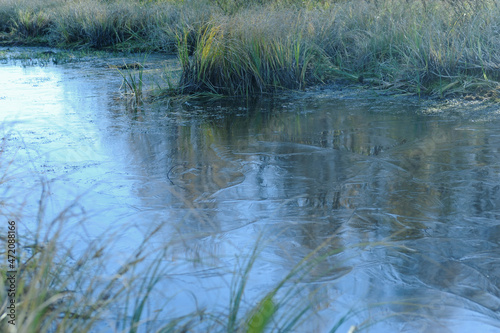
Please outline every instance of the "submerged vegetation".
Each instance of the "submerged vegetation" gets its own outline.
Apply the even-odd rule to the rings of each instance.
[[[21,43],[40,43],[58,47],[89,48],[129,51],[178,53],[183,69],[178,91],[183,93],[204,92],[229,95],[240,95],[270,92],[280,89],[301,89],[311,84],[344,79],[398,92],[442,96],[472,92],[494,93],[498,87],[500,56],[498,45],[500,2],[496,0],[421,0],[417,1],[395,0],[311,0],[307,1],[291,0],[203,0],[199,1],[179,0],[93,0],[75,1],[5,0],[0,3],[0,23],[1,39],[4,44]]]

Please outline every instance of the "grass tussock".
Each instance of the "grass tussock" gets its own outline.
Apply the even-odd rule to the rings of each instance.
[[[206,91],[217,94],[236,95],[245,95],[266,92],[281,88],[302,89],[309,83],[318,82],[320,65],[328,62],[326,55],[318,46],[311,42],[303,23],[306,18],[295,11],[289,11],[276,11],[269,13],[252,12],[252,20],[248,21],[245,17],[238,16],[229,18],[219,17],[212,20],[199,32],[193,55],[189,57],[187,34],[179,37],[179,55],[183,69],[180,85],[182,92]]]
[[[60,14],[54,18],[50,36],[52,43],[56,45],[66,45],[97,48],[113,47],[124,49],[136,48],[160,50],[170,50],[169,40],[151,40],[148,34],[157,33],[166,25],[175,25],[175,18],[178,10],[175,5],[167,4],[158,5],[155,9],[134,2],[114,2],[106,3],[98,1],[86,1],[63,7]],[[157,45],[153,46],[156,41]]]
[[[335,1],[310,2],[305,5],[277,3],[250,7],[246,5],[215,18],[198,32],[191,58],[185,35],[179,38],[179,55],[184,71],[180,84],[181,92],[209,92],[236,95],[268,92],[284,88],[300,89],[310,84],[338,79],[346,79],[397,92],[441,96],[469,93],[483,93],[496,94],[500,71],[500,53],[498,47],[498,39],[500,7],[497,0],[472,1],[430,0],[414,1],[394,0]]]
[[[190,1],[174,0],[152,1],[113,0],[109,1],[101,0],[51,0],[47,1],[39,0],[23,0],[19,1],[11,0],[5,0],[0,3],[0,30],[3,34],[4,44],[20,43],[41,44],[60,47],[106,49],[124,51],[150,51],[173,52],[176,45],[176,32],[182,27],[192,27],[208,19],[213,8],[208,8],[204,2],[198,4]]]
[[[142,63],[133,64],[138,68],[131,68],[125,64],[122,68],[116,68],[122,77],[122,86],[125,90],[125,94],[131,96],[135,106],[140,106],[143,102],[143,87],[144,83],[143,79],[144,69],[144,64],[146,60],[146,55]]]
[[[81,0],[20,1],[6,0],[0,3],[0,29],[3,33],[3,40],[39,41],[53,46],[102,48],[115,50],[177,52],[183,67],[183,73],[178,92],[184,93],[205,92],[221,94],[240,95],[269,92],[281,89],[302,89],[308,85],[342,78],[397,92],[443,96],[468,92],[494,92],[498,86],[500,64],[499,33],[500,0],[419,0],[415,1],[397,0],[308,0],[254,0],[250,1],[230,0],[207,0],[195,1],[167,0],[143,1],[121,0]]]

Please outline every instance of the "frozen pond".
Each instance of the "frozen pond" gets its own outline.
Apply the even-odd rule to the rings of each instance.
[[[346,332],[352,324],[371,332],[498,332],[500,327],[500,120],[497,116],[470,119],[449,112],[426,114],[418,101],[359,97],[349,94],[321,92],[250,102],[220,101],[162,103],[135,110],[120,94],[121,77],[116,70],[87,62],[41,66],[8,62],[0,65],[0,117],[6,137],[4,158],[13,158],[19,178],[16,186],[26,189],[25,224],[36,215],[37,193],[32,194],[40,175],[50,182],[49,216],[58,212],[79,196],[78,203],[88,215],[87,230],[90,238],[96,238],[110,226],[134,224],[143,233],[161,224],[161,236],[150,241],[156,243],[177,240],[167,261],[173,266],[168,282],[175,305],[167,313],[181,315],[194,309],[193,292],[199,307],[222,308],[228,304],[228,275],[237,265],[239,256],[250,253],[260,234],[267,243],[249,281],[249,293],[257,295],[270,289],[301,259],[329,238],[328,249],[344,249],[331,255],[313,272],[319,279],[300,281],[305,289],[323,286],[315,301],[315,313],[306,324],[309,331],[328,332],[345,315],[350,314],[337,332]],[[133,231],[123,234],[123,249],[135,242]]]

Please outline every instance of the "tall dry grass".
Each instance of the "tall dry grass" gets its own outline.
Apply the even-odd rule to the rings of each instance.
[[[299,89],[319,79],[320,65],[328,62],[326,55],[320,47],[311,42],[307,27],[304,23],[305,17],[301,17],[300,12],[294,10],[263,12],[255,9],[250,12],[245,12],[248,16],[216,17],[198,32],[192,57],[189,57],[189,53],[187,40],[189,32],[179,37],[179,55],[184,70],[179,87],[183,92],[200,91],[231,95],[245,95],[270,91],[282,88],[294,88]]]
[[[242,9],[230,15],[215,19],[200,31],[192,59],[187,58],[185,50],[181,49],[180,57],[184,67],[184,75],[181,81],[182,92],[205,91],[229,94],[241,94],[270,91],[280,88],[303,88],[307,83],[338,78],[347,78],[374,84],[382,88],[390,88],[395,91],[441,95],[495,89],[498,85],[500,57],[498,46],[498,19],[500,12],[498,1],[436,0],[409,1],[401,0],[357,1],[331,2],[306,6],[287,7],[271,5]]]
[[[498,2],[494,1],[471,2],[465,1],[447,1],[441,0],[408,2],[396,0],[387,0],[371,3],[367,2],[360,6],[346,5],[339,10],[337,15],[344,24],[336,29],[339,42],[328,52],[334,60],[334,64],[349,71],[371,77],[406,91],[444,94],[448,92],[455,86],[459,91],[471,79],[479,86],[496,85],[490,79],[496,80],[498,74],[496,66],[500,61],[498,49],[494,46],[497,42],[498,23],[493,17],[499,14]]]
[[[345,78],[371,84],[396,91],[443,96],[468,91],[494,91],[498,86],[500,13],[499,0],[359,0],[355,1],[341,0],[254,0],[250,1],[230,0],[160,0],[150,1],[120,0],[76,0],[22,1],[5,0],[0,3],[0,29],[3,33],[3,40],[38,42],[61,47],[87,47],[112,50],[178,52],[184,69],[179,91],[184,93],[199,92],[240,95],[269,92],[284,88],[301,89],[308,85],[332,79]]]
[[[31,1],[25,0],[18,1],[10,0],[0,1],[0,31],[8,35],[10,40],[17,42],[39,43],[61,47],[83,47],[99,49],[108,48],[112,50],[131,51],[152,51],[173,52],[176,45],[176,32],[181,28],[196,26],[208,19],[215,7],[209,7],[207,3],[177,0],[151,1],[118,0],[114,1],[100,0],[35,0]]]

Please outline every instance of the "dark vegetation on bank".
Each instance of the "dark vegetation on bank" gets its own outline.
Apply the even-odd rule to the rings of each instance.
[[[3,0],[0,4],[0,41],[4,44],[40,44],[66,48],[88,48],[136,52],[155,52],[178,53],[183,69],[177,92],[185,93],[206,92],[227,95],[258,94],[283,89],[301,89],[307,86],[340,79],[345,79],[396,92],[442,96],[472,93],[495,95],[498,87],[500,59],[500,0],[307,0],[199,0]]]

